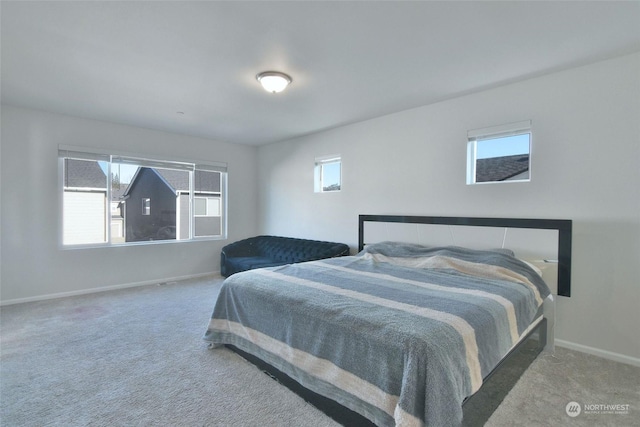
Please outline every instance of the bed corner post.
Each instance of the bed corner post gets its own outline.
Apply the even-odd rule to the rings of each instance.
[[[359,215],[358,220],[358,252],[362,251],[364,248],[364,224],[366,215]]]
[[[554,354],[555,350],[555,310],[556,308],[555,303],[555,299],[551,293],[543,302],[543,315],[546,320],[546,328],[543,332],[544,336],[544,346],[543,350],[548,353]]]

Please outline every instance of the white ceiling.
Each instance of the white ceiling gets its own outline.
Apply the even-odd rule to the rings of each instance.
[[[640,50],[640,2],[309,2],[270,2],[98,2],[1,2],[1,94],[3,103],[232,142],[256,145],[282,140],[423,105],[512,82]],[[291,74],[294,83],[284,92],[276,95],[265,92],[254,78],[257,72],[275,70]]]

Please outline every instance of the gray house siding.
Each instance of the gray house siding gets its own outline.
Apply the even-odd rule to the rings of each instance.
[[[176,239],[176,194],[166,185],[158,185],[160,178],[154,170],[149,168],[141,168],[127,190],[125,209],[126,237],[126,242],[139,241]],[[149,215],[143,215],[143,199],[150,199],[150,208]]]
[[[196,217],[194,226],[195,228],[195,236],[214,236],[222,234],[221,225],[221,216],[214,216],[212,217]]]
[[[125,204],[126,241],[181,239],[190,239],[190,229],[189,171],[140,167],[136,173],[124,194]],[[217,172],[195,171],[194,182],[194,197],[198,199],[203,213],[194,213],[193,237],[216,236],[222,235],[221,175]],[[143,202],[146,198],[150,200],[150,215],[143,215]],[[206,207],[204,209],[201,198],[207,198]]]
[[[97,161],[68,158],[64,160],[64,178],[63,207],[64,211],[63,220],[63,245],[100,243],[106,242],[107,232],[105,225],[107,204],[107,183],[106,176]]]
[[[187,214],[189,211],[189,194],[181,193],[178,197],[178,204],[180,212],[177,236],[178,239],[189,239],[189,215]]]

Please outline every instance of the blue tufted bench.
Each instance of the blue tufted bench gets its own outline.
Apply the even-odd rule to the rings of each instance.
[[[284,237],[262,235],[234,242],[222,248],[220,269],[222,276],[227,277],[238,272],[258,268],[282,265],[346,255],[350,254],[348,244]]]

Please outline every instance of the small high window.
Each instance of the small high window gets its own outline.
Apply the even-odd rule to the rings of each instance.
[[[523,182],[530,181],[531,157],[531,120],[516,123],[475,130],[468,132],[467,169],[467,184],[493,183],[504,182]]]
[[[314,182],[315,192],[332,192],[341,190],[341,156],[327,156],[329,157],[316,158],[315,163],[315,177]]]

